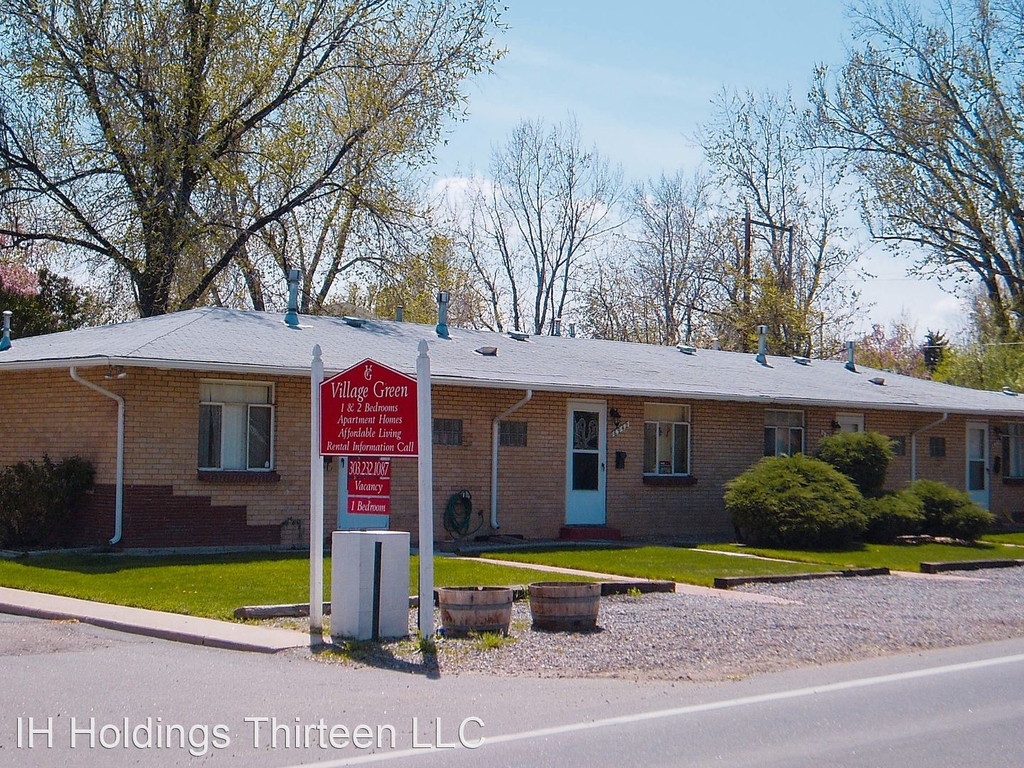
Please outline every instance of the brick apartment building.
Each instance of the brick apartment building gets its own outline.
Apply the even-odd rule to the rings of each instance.
[[[73,527],[76,543],[137,547],[252,545],[303,545],[309,535],[310,367],[313,345],[320,345],[328,377],[367,358],[414,376],[418,342],[427,339],[431,359],[435,532],[444,541],[444,508],[455,493],[470,491],[474,534],[554,538],[585,525],[595,535],[608,530],[633,538],[728,539],[733,531],[722,501],[724,484],[768,453],[815,452],[821,437],[843,430],[874,430],[893,437],[897,451],[887,482],[895,489],[915,478],[934,478],[965,490],[1001,518],[1024,517],[1024,396],[969,390],[832,361],[621,343],[561,336],[532,336],[454,329],[442,339],[431,325],[302,316],[294,328],[280,315],[207,307],[160,317],[19,340],[0,353],[3,414],[0,424],[0,466],[21,460],[80,455],[97,467],[97,484]],[[345,459],[325,460],[326,527],[383,527],[417,532],[416,459],[392,460],[391,517],[347,514]]]

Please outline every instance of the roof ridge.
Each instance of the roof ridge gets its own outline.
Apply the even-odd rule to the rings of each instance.
[[[201,319],[219,307],[204,307],[191,310],[195,315],[190,317],[184,322],[180,323],[160,334],[150,338],[136,347],[128,351],[128,355],[139,353],[143,348],[172,334],[178,332],[189,325]],[[167,318],[177,313],[168,313]]]

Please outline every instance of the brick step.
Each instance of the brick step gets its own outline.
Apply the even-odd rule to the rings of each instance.
[[[570,541],[602,540],[615,541],[621,540],[622,536],[619,529],[606,526],[592,525],[569,525],[560,528],[559,539]]]

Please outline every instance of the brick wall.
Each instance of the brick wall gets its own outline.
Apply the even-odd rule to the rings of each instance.
[[[236,543],[283,543],[302,546],[308,534],[309,426],[309,383],[304,377],[219,376],[129,368],[126,379],[104,380],[105,369],[80,370],[81,375],[126,398],[125,546]],[[607,441],[607,523],[631,537],[718,538],[733,533],[721,500],[725,483],[756,462],[763,452],[764,405],[658,398],[691,407],[691,479],[688,484],[656,485],[644,482],[642,471],[644,398],[614,395],[602,399],[618,411],[621,428],[616,436],[609,418]],[[54,460],[77,453],[96,465],[98,486],[75,530],[80,541],[103,542],[112,535],[116,432],[116,403],[72,381],[66,371],[0,372],[6,407],[0,431],[0,466],[49,454]],[[600,399],[591,394],[539,392],[510,419],[528,423],[527,447],[500,447],[498,493],[499,533],[554,538],[565,521],[566,475],[566,418],[569,399]],[[197,477],[199,388],[202,379],[263,381],[275,387],[275,482],[213,482]],[[435,538],[444,541],[443,514],[450,495],[468,489],[485,523],[479,534],[490,534],[491,428],[493,418],[523,398],[523,390],[434,386],[434,417],[463,419],[463,445],[433,445]],[[965,486],[965,416],[954,416],[918,437],[918,477],[939,479],[961,488]],[[889,486],[897,489],[910,481],[911,433],[937,420],[942,414],[863,411],[865,428],[907,439],[907,452],[890,465]],[[394,459],[392,473],[392,528],[418,533],[416,459]],[[837,412],[852,409],[800,408],[805,415],[806,450],[813,454],[822,436],[830,434]],[[990,502],[994,512],[1024,514],[1023,488],[1004,483],[993,473]],[[337,502],[337,461],[325,471],[326,529],[331,529]],[[946,457],[929,457],[928,437],[946,437]],[[615,452],[625,452],[625,468],[614,468]],[[1000,445],[992,432],[991,453],[996,456]]]

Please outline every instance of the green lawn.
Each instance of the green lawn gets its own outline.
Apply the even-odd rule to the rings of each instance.
[[[231,618],[235,608],[245,605],[307,602],[309,591],[309,563],[307,555],[280,553],[145,557],[96,555],[52,555],[0,561],[0,586],[24,589],[105,602],[222,619]],[[436,557],[434,580],[436,586],[526,584],[532,581],[575,578],[519,568]],[[411,558],[411,593],[417,593],[419,558]],[[330,558],[324,558],[325,599],[329,594]]]
[[[645,546],[636,548],[564,548],[537,550],[520,550],[486,553],[484,557],[524,563],[554,565],[591,571],[650,579],[661,579],[707,586],[712,585],[715,577],[781,574],[812,572],[826,570],[818,566],[812,566],[802,563],[774,562],[745,557],[736,557],[699,549],[656,546]]]
[[[986,542],[1002,544],[1008,544],[1020,546],[1024,546],[1024,533],[1017,532],[1015,533],[1006,533],[990,534],[982,537],[982,541]]]
[[[843,551],[817,551],[778,549],[751,547],[730,544],[701,546],[701,550],[714,551],[741,552],[763,556],[825,565],[837,568],[868,567],[887,567],[894,570],[920,572],[920,562],[936,562],[991,559],[1022,559],[1024,555],[1020,549],[989,542],[979,542],[971,546],[960,546],[937,544],[905,545],[888,545],[866,544],[856,549]]]

